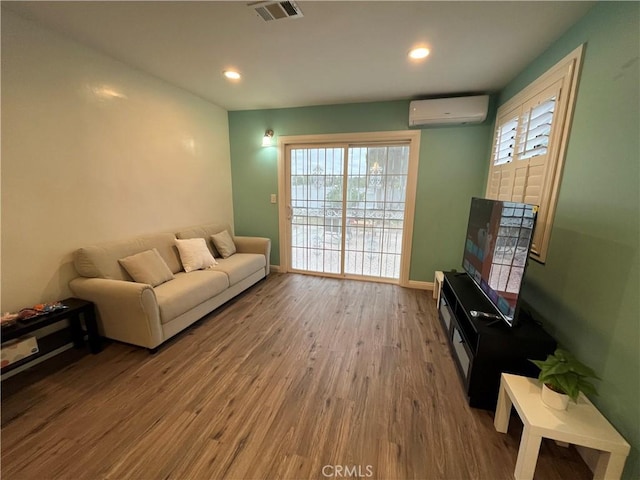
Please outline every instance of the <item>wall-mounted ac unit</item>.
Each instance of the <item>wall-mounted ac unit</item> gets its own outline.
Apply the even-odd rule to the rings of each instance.
[[[480,123],[486,119],[488,109],[489,95],[482,95],[480,96],[474,96],[436,99],[412,101],[410,104],[409,119],[409,126],[436,125]]]

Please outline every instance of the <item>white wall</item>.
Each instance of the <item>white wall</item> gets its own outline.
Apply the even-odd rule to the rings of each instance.
[[[69,296],[68,281],[75,276],[71,254],[78,247],[150,232],[175,231],[181,227],[211,221],[233,222],[228,124],[226,111],[191,94],[54,33],[2,9],[2,79],[1,250],[2,260],[1,311],[11,311],[40,302],[52,301]]]

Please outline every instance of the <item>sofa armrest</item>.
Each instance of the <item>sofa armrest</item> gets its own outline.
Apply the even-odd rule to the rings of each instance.
[[[126,281],[98,278],[77,277],[70,282],[70,287],[75,296],[93,302],[96,306],[98,322],[101,334],[109,338],[149,348],[154,348],[164,341],[160,320],[159,310],[154,290],[150,285]]]
[[[268,238],[262,237],[234,236],[234,242],[238,253],[252,253],[263,254],[266,259],[266,275],[268,275],[270,270],[270,262],[271,240]]]

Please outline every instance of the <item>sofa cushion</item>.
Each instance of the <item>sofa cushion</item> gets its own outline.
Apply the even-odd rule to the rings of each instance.
[[[160,313],[160,323],[166,323],[223,291],[229,287],[228,277],[224,273],[210,270],[198,270],[187,273],[183,272],[176,274],[174,279],[154,288]]]
[[[214,266],[217,263],[207,246],[204,238],[194,238],[192,239],[176,239],[176,243],[184,270],[187,273],[195,270],[204,269]]]
[[[223,258],[227,258],[236,253],[236,247],[233,239],[227,230],[225,230],[217,234],[212,235],[211,239],[215,247]]]
[[[207,245],[214,257],[222,257],[213,244],[211,236],[226,230],[232,234],[232,231],[229,225],[223,224],[206,224],[204,225],[196,226],[177,232],[175,236],[179,239],[202,238],[206,240]]]
[[[159,234],[136,237],[128,240],[113,241],[79,249],[74,252],[74,265],[79,274],[85,277],[121,280],[128,280],[132,279],[118,261],[122,258],[155,248],[166,263],[173,274],[183,270],[175,243],[176,236],[172,233],[161,233]]]
[[[266,263],[265,256],[260,254],[237,253],[225,259],[218,259],[218,264],[212,270],[224,272],[229,276],[229,281],[230,285],[234,285],[238,283],[261,269],[264,270]]]
[[[135,282],[148,284],[152,286],[156,286],[174,278],[173,274],[158,252],[157,248],[155,248],[118,260],[121,264],[134,280]]]

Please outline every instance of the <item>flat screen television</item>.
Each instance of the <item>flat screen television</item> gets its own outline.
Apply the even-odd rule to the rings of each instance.
[[[503,320],[511,327],[515,326],[522,282],[529,256],[538,207],[533,205],[515,202],[499,201],[472,197],[463,258],[463,268],[494,306]]]

